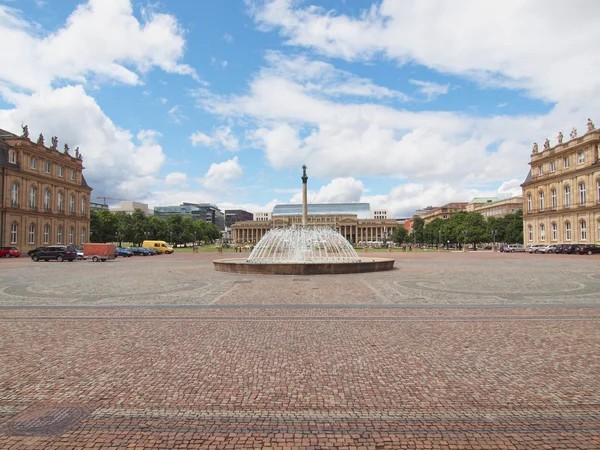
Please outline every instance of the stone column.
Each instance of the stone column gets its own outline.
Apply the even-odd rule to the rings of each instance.
[[[308,178],[306,174],[306,165],[303,165],[303,176],[301,177],[303,185],[302,186],[302,224],[303,226],[307,226],[308,221],[307,220],[307,182]]]

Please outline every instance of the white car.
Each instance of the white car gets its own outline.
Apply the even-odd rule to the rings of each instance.
[[[541,251],[539,250],[543,248],[546,246],[538,245],[531,245],[527,250],[530,254],[533,253],[537,253]]]
[[[537,253],[545,253],[550,254],[555,252],[557,247],[557,245],[551,244],[553,245],[549,245],[543,246],[537,249]]]

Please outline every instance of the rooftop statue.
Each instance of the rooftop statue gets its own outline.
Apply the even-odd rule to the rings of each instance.
[[[22,125],[22,135],[21,137],[25,138],[29,138],[29,133],[28,126],[26,125]]]
[[[37,140],[37,144],[44,145],[44,137],[42,133],[40,133],[38,138]]]
[[[558,144],[562,144],[563,142],[563,135],[562,131],[560,131],[557,138],[558,140]]]
[[[64,148],[64,152],[62,152],[66,155],[70,154],[69,153],[69,147],[67,143],[65,143]]]
[[[573,139],[577,137],[577,129],[574,127],[573,127],[570,133],[570,138]]]
[[[538,145],[539,144],[535,143],[533,145],[532,153],[538,153]]]
[[[548,150],[550,147],[550,142],[548,138],[547,138],[544,143],[544,150]]]
[[[76,147],[75,150],[75,157],[79,159],[80,159],[80,156],[79,147]]]
[[[595,130],[595,126],[593,122],[590,118],[588,118],[587,123],[587,128],[588,132],[591,132]]]
[[[52,144],[50,148],[53,150],[57,150],[58,142],[58,140],[56,136],[53,136],[51,139]]]

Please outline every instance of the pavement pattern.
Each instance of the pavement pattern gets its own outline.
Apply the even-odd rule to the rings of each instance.
[[[179,253],[150,257],[136,257],[107,262],[33,262],[27,258],[0,260],[0,449],[151,448],[316,448],[528,449],[533,448],[600,449],[600,256],[433,252],[366,255],[395,257],[396,271],[334,276],[251,276],[213,272],[212,260],[222,255]]]

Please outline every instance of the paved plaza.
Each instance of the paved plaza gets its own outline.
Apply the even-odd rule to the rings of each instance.
[[[505,254],[486,252],[430,253],[393,253],[396,269],[390,272],[331,276],[250,276],[214,272],[211,261],[221,255],[209,253],[137,257],[107,262],[33,262],[27,258],[0,260],[0,449],[143,448],[444,448],[461,449],[600,448],[600,256]]]

